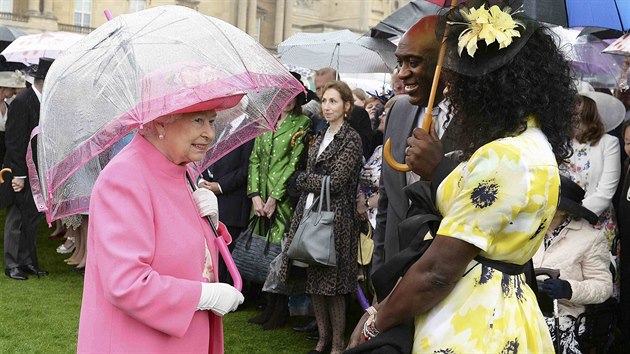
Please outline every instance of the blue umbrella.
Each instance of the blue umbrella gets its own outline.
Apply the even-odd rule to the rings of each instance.
[[[528,0],[524,2],[523,7],[527,15],[539,21],[559,25],[564,27],[593,26],[619,30],[624,32],[629,30],[630,26],[630,0],[549,0]]]

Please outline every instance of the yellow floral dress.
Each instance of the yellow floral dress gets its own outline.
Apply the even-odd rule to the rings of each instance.
[[[520,135],[496,140],[478,149],[468,161],[459,165],[439,186],[437,194],[437,206],[444,217],[437,233],[444,236],[457,238],[481,248],[480,255],[486,258],[516,264],[524,264],[533,256],[541,243],[558,204],[559,190],[559,172],[551,147],[543,133],[536,125],[534,118],[529,118],[527,130]],[[468,267],[468,271],[447,297],[428,312],[416,318],[413,353],[554,353],[553,346],[546,323],[531,289],[526,285],[524,275],[508,275],[473,260]]]

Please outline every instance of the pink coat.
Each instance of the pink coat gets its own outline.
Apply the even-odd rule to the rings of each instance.
[[[90,201],[90,219],[88,239],[88,255],[79,328],[78,352],[152,352],[223,353],[222,319],[209,312],[196,310],[200,295],[205,254],[204,237],[212,256],[215,279],[217,279],[217,251],[214,245],[212,232],[207,222],[200,218],[185,178],[186,168],[172,163],[142,136],[138,135],[103,171],[96,182]]]

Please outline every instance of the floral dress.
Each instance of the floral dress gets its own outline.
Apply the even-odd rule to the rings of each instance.
[[[573,139],[572,144],[574,152],[568,164],[561,167],[561,173],[568,177],[586,191],[590,188],[595,188],[598,186],[589,186],[589,176],[591,169],[590,155],[591,146],[588,144],[583,144]],[[609,246],[611,246],[614,238],[618,234],[616,217],[612,203],[599,215],[599,221],[595,228],[604,230],[604,234],[608,241]]]
[[[366,200],[368,199],[378,192],[382,165],[382,154],[383,144],[375,148],[373,153],[366,163],[362,167],[359,177],[359,191],[365,196]],[[376,228],[376,222],[377,206],[368,209],[368,218],[371,224],[372,228]]]
[[[468,161],[459,165],[439,186],[437,194],[437,206],[444,217],[437,233],[443,236],[456,238],[474,245],[481,250],[480,255],[486,258],[516,264],[525,264],[537,251],[555,212],[559,195],[559,176],[556,161],[546,137],[536,126],[534,119],[530,117],[527,130],[518,136],[496,140],[478,149]],[[509,275],[473,260],[450,294],[426,313],[416,317],[413,353],[553,353],[554,349],[545,320],[538,306],[535,295],[526,283],[524,275]]]

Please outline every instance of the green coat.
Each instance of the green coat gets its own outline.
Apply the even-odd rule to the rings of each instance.
[[[276,209],[270,231],[270,241],[274,243],[280,243],[287,227],[290,223],[293,216],[293,208],[287,193],[287,182],[293,173],[305,150],[304,134],[294,140],[296,145],[291,147],[291,141],[294,135],[300,131],[307,132],[310,125],[310,119],[303,115],[297,116],[289,115],[277,130],[265,133],[255,139],[253,150],[250,157],[247,194],[251,197],[258,194],[265,203],[269,195],[276,200]],[[262,229],[256,233],[265,233]]]

